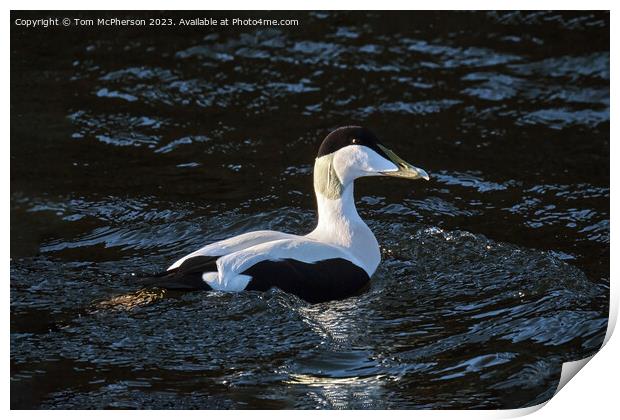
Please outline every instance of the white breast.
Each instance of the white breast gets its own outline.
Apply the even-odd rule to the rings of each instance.
[[[319,210],[319,219],[317,227],[306,237],[320,242],[337,246],[349,253],[371,277],[380,263],[381,257],[378,242],[370,229],[359,216],[356,210],[353,197],[353,184],[350,184],[343,189],[341,198],[336,200],[327,198],[317,193],[317,203]]]

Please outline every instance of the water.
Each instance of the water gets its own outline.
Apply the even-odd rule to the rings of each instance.
[[[299,27],[48,29],[25,30],[12,26],[11,55],[11,407],[16,408],[511,408],[536,404],[551,397],[559,379],[561,363],[593,354],[601,345],[607,323],[609,283],[609,13],[510,12],[506,13],[265,13],[260,16],[300,19]],[[180,294],[136,290],[131,276],[160,270],[184,254],[213,241],[255,229],[274,229],[297,233],[309,232],[316,221],[310,169],[320,141],[331,129],[344,124],[366,124],[403,158],[429,171],[431,182],[365,178],[355,184],[359,210],[381,243],[383,260],[368,293],[342,301],[311,305],[283,292],[227,294],[217,292]],[[179,16],[167,12],[144,16]]]

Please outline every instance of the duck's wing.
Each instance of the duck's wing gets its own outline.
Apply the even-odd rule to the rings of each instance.
[[[218,270],[217,275],[210,273],[202,277],[212,289],[229,291],[252,290],[265,291],[275,287],[296,295],[310,302],[318,302],[346,298],[363,290],[369,283],[371,273],[367,273],[360,262],[342,248],[303,237],[294,237],[261,244],[221,257],[216,262]]]
[[[256,245],[277,240],[294,238],[298,236],[281,232],[265,230],[260,231],[256,231],[243,234],[207,245],[204,247],[183,257],[172,264],[167,270],[168,271],[178,268],[187,260],[199,256],[218,257],[243,250]]]

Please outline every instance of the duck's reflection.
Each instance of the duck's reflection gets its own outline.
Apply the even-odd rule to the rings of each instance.
[[[366,324],[370,319],[354,315],[359,310],[357,297],[343,301],[317,305],[298,305],[296,309],[300,316],[321,338],[320,345],[310,354],[300,357],[296,364],[289,369],[287,384],[302,387],[304,393],[314,399],[320,407],[341,409],[362,408],[375,408],[386,392],[385,387],[386,383],[394,379],[387,375],[376,355],[358,345],[363,337],[368,331]]]

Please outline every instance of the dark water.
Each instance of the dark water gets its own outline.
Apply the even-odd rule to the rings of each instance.
[[[255,13],[247,16],[300,19],[297,27],[22,29],[12,25],[11,54],[11,407],[15,408],[513,408],[540,403],[553,395],[563,361],[585,357],[599,349],[607,324],[609,276],[609,13],[513,13]],[[310,169],[319,143],[331,128],[348,124],[366,124],[403,157],[431,173],[428,183],[389,179],[365,179],[355,183],[359,210],[382,245],[383,261],[368,293],[344,301],[313,305],[281,292],[229,294],[217,293],[177,294],[135,290],[130,273],[154,272],[206,243],[258,228],[307,233],[316,221]],[[15,17],[65,16],[61,13],[30,14]]]

